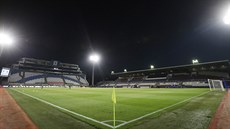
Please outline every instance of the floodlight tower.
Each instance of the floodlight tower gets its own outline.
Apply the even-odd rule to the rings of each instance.
[[[92,86],[94,86],[94,70],[95,64],[99,63],[100,59],[100,56],[98,54],[94,53],[89,56],[89,60],[91,61],[93,66],[92,67]]]
[[[223,22],[228,25],[230,24],[230,6],[226,13],[224,17],[223,18]],[[226,87],[227,91],[229,87],[227,84],[226,86],[227,88]]]
[[[225,14],[223,18],[223,22],[227,25],[230,25],[230,6],[229,8]]]

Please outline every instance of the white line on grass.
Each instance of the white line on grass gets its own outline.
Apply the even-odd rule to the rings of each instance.
[[[109,122],[113,122],[114,120],[104,120],[106,121],[101,121],[104,123]],[[115,120],[116,121],[124,123],[127,121],[119,120]]]
[[[180,104],[190,100],[203,95],[209,93],[210,91],[203,93],[199,95],[195,96],[192,97],[179,102],[164,108],[158,110],[147,114],[137,118],[129,121],[121,124],[117,126],[114,127],[117,128],[125,125],[130,123],[144,118],[154,114],[156,113],[170,108]]]
[[[30,97],[37,100],[47,104],[54,107],[65,111],[70,113],[84,118],[88,120],[90,120],[94,122],[98,123],[111,128],[115,128],[114,127],[110,125],[99,121],[89,117],[83,115],[69,110],[56,105],[46,101],[30,95],[19,91],[17,90],[13,90],[15,91]]]

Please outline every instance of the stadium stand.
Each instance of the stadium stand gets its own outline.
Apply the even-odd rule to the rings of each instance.
[[[63,75],[63,79],[64,78],[66,84],[73,85],[80,85],[79,79],[77,77],[79,76],[69,75]]]
[[[208,79],[213,79],[224,80],[229,83],[228,84],[229,86],[230,70],[230,64],[228,60],[221,60],[223,61],[218,61],[202,63],[185,65],[166,67],[150,69],[143,70],[131,71],[127,72],[111,73],[111,77],[116,78],[118,78],[116,80],[112,81],[106,81],[100,82],[96,85],[99,87],[113,87],[113,86],[117,87],[138,88],[176,88],[181,87],[179,88],[201,87],[209,87]]]
[[[9,75],[9,80],[11,80],[13,82],[19,82],[17,81],[22,80],[22,77],[18,74],[20,73],[14,73],[13,75],[12,73],[10,77]]]
[[[10,74],[8,78],[8,84],[11,86],[44,86],[42,85],[49,86],[70,86],[68,85],[75,86],[88,86],[89,84],[87,80],[86,81],[86,76],[80,69],[78,65],[74,64],[62,63],[58,61],[53,61],[41,60],[30,58],[21,58],[23,59],[19,60],[17,64],[13,64],[10,71]]]
[[[64,85],[64,81],[62,77],[62,75],[54,74],[48,74],[46,75],[47,83],[50,85]]]

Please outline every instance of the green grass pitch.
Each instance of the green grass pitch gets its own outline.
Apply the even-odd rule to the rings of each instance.
[[[135,128],[140,129],[144,128],[179,129],[189,128],[206,129],[210,121],[223,96],[224,92],[207,92],[210,90],[205,88],[201,89],[195,88],[182,89],[184,88],[172,89],[167,88],[161,89],[130,89],[123,88],[119,89],[116,89],[117,102],[116,107],[116,128]],[[113,118],[111,94],[112,96],[112,89],[108,88],[74,88],[70,89],[64,88],[46,88],[42,89],[36,88],[16,88],[8,90],[18,103],[40,129],[62,129],[105,128],[111,128],[113,122],[111,121]],[[54,107],[30,97],[28,95],[38,98],[47,102],[68,110],[66,111],[59,108]],[[97,122],[91,120],[72,113],[67,111],[74,112],[87,117],[96,120]],[[146,117],[136,120],[135,119],[150,113],[152,114]],[[105,126],[105,124],[111,126],[111,127]],[[118,125],[123,124],[122,127]],[[160,111],[155,113],[155,111]]]

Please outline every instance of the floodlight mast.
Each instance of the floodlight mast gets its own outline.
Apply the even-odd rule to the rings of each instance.
[[[94,67],[96,66],[94,66],[97,62],[98,64],[100,60],[100,56],[98,54],[94,53],[90,55],[89,58],[89,59],[92,63],[92,86],[94,86]]]
[[[223,21],[226,25],[230,25],[230,6],[225,14],[224,18],[223,16]]]

